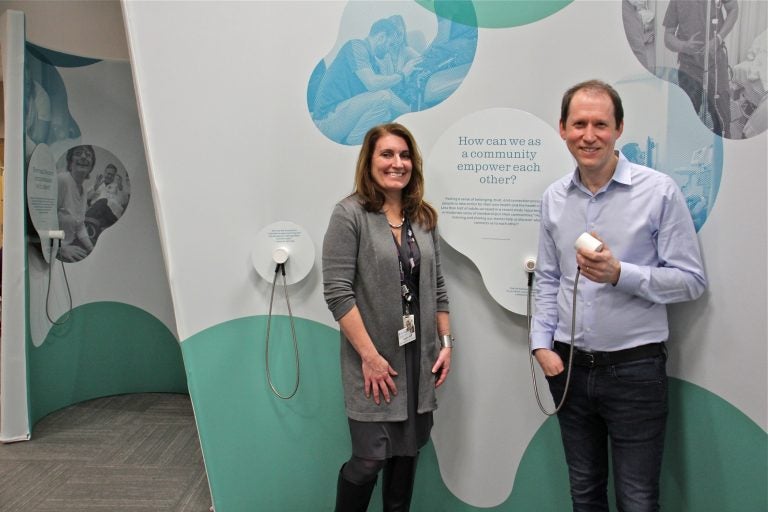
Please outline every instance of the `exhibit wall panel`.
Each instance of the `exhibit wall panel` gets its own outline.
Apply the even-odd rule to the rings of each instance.
[[[525,319],[523,258],[536,253],[537,202],[544,187],[574,169],[558,133],[560,99],[567,86],[596,76],[613,84],[625,100],[625,130],[617,145],[629,157],[670,174],[683,190],[698,231],[711,286],[700,300],[670,307],[670,433],[662,476],[663,507],[672,510],[758,510],[766,508],[766,266],[766,132],[756,127],[763,104],[730,134],[715,133],[709,116],[701,119],[670,71],[636,56],[631,20],[623,22],[623,2],[584,1],[570,2],[124,2],[123,7],[161,237],[189,385],[216,510],[332,508],[337,470],[350,454],[338,362],[338,329],[323,301],[320,249],[333,205],[351,192],[360,136],[372,123],[397,120],[413,131],[425,158],[426,197],[440,212],[443,264],[451,301],[451,324],[458,341],[451,376],[440,392],[432,439],[422,454],[414,499],[415,510],[562,510],[570,500],[557,421],[541,416],[531,392]],[[264,230],[280,220],[300,226],[314,245],[314,267],[289,289],[299,349],[301,382],[295,398],[283,401],[271,392],[267,376],[266,329],[272,283],[253,267],[271,241],[261,238]],[[349,42],[365,39],[374,21],[395,16],[403,21],[409,45],[424,61],[412,85],[380,94],[354,116],[329,107],[335,64]],[[296,372],[288,312],[278,288],[271,327],[269,369],[279,391],[290,390]],[[654,53],[665,51],[662,32],[649,39]],[[385,55],[375,65],[381,72],[396,64]],[[731,257],[736,246],[743,261],[734,267]],[[449,46],[438,45],[439,34],[447,35]],[[540,493],[543,481],[550,483],[551,492]]]
[[[4,312],[15,312],[3,332],[2,348],[15,357],[3,357],[1,373],[4,380],[24,372],[24,379],[9,380],[2,388],[3,418],[15,423],[3,425],[2,440],[9,441],[28,438],[36,421],[54,410],[87,399],[116,394],[138,392],[188,392],[165,269],[162,261],[130,67],[128,61],[111,61],[79,56],[25,42],[22,13],[13,13],[21,18],[21,40],[13,61],[20,68],[7,78],[18,79],[18,90],[6,87],[10,113],[19,112],[18,123],[6,122],[6,155],[18,151],[19,160],[7,159],[6,174],[13,177],[7,190],[17,214],[6,218],[6,232],[12,236],[18,231],[24,235],[5,248],[15,271],[4,273],[4,281],[20,283],[23,294],[4,295]],[[23,266],[17,269],[16,251],[22,255]],[[12,327],[17,321],[24,327],[20,332]]]
[[[26,261],[24,189],[23,150],[24,30],[24,17],[22,13],[10,11],[0,16],[0,48],[2,52],[5,138],[3,163],[3,203],[2,314],[2,330],[0,336],[0,441],[7,442],[29,439],[29,411],[27,395],[28,377],[24,343],[29,329],[25,321],[26,301]]]
[[[164,264],[162,259],[129,62],[86,58],[28,44],[25,61],[27,74],[25,150],[29,160],[27,194],[32,236],[29,254],[29,326],[30,403],[33,421],[58,408],[86,399],[122,393],[155,391],[186,392],[186,383]],[[39,224],[54,226],[65,236],[60,242],[47,239]]]

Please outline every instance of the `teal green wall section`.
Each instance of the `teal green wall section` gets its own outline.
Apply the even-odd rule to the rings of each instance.
[[[768,438],[763,430],[740,411],[718,396],[700,387],[679,379],[670,379],[669,396],[670,406],[661,485],[661,510],[686,512],[761,511],[768,510]],[[498,510],[534,510],[543,512],[564,510],[569,500],[567,489],[567,473],[556,419],[549,418],[531,441],[522,459],[516,478],[510,507]]]
[[[670,418],[668,424],[664,464],[662,475],[662,496],[667,510],[706,512],[739,511],[768,511],[768,436],[765,431],[735,407],[718,396],[696,385],[681,380],[672,380],[670,390]]]
[[[469,26],[476,26],[480,28],[506,28],[519,26],[535,22],[547,17],[569,5],[574,0],[462,0],[449,0],[415,0],[422,6],[444,17]]]
[[[686,512],[768,511],[768,437],[762,429],[737,409],[716,395],[685,381],[670,378],[670,412],[662,477],[662,510]],[[560,512],[570,509],[567,471],[556,418],[546,420],[531,441],[520,463],[511,495],[504,503],[492,508],[476,508],[460,501],[449,492],[440,478],[435,454],[431,445],[422,453],[413,505],[415,511],[434,511],[457,512],[480,511]]]
[[[333,510],[337,470],[350,454],[349,436],[343,401],[338,358],[339,331],[309,320],[295,319],[301,365],[299,393],[291,400],[281,400],[272,394],[267,383],[264,362],[266,317],[249,317],[229,321],[195,335],[182,343],[188,380],[215,505],[218,512],[249,510]],[[759,426],[718,396],[685,381],[670,379],[670,414],[662,482],[662,506],[663,510],[707,512],[768,510],[768,436]],[[441,478],[435,448],[430,442],[421,453],[412,510],[418,512],[520,511],[559,512],[569,509],[568,477],[556,418],[545,420],[528,445],[516,475],[498,475],[501,480],[515,479],[512,493],[500,506],[488,508],[473,507],[453,495]],[[294,381],[294,356],[287,317],[274,317],[270,345],[271,372],[281,394],[289,393]],[[371,510],[380,510],[380,496],[375,492]]]
[[[73,308],[70,319],[61,325],[53,326],[41,346],[35,348],[28,339],[29,392],[30,414],[33,423],[51,412],[66,406],[86,400],[109,395],[144,392],[167,392],[186,393],[187,389],[180,347],[175,337],[161,321],[145,311],[130,305],[116,302],[96,302]]]
[[[349,455],[350,443],[341,387],[339,363],[339,332],[321,324],[301,319],[295,321],[300,357],[300,386],[294,398],[285,401],[273,395],[267,382],[264,362],[266,318],[261,316],[233,320],[208,329],[182,342],[188,381],[214,502],[217,512],[252,510],[332,510],[335,497],[336,476],[339,468]],[[270,338],[270,367],[273,380],[282,394],[291,392],[295,374],[293,349],[287,317],[273,317]]]

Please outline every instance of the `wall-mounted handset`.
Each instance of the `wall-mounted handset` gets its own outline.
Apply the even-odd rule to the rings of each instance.
[[[57,169],[53,152],[47,144],[41,142],[35,146],[28,163],[26,177],[26,206],[28,223],[27,228],[28,240],[35,245],[39,244],[40,249],[43,260],[48,264],[48,277],[45,308],[46,317],[52,325],[62,325],[70,319],[73,307],[71,288],[68,282],[64,260],[60,258],[60,263],[65,284],[69,303],[67,310],[60,318],[58,322],[54,320],[50,310],[51,283],[53,274],[53,267],[66,233],[61,229],[57,209],[50,206],[57,204],[58,194],[58,186],[56,178]]]
[[[534,272],[536,268],[536,259],[532,257],[530,257],[525,259],[524,264],[524,270],[529,274]]]
[[[43,233],[43,234],[49,238],[52,239],[62,240],[65,238],[65,234],[63,230],[49,230]]]
[[[287,221],[279,221],[262,228],[256,236],[256,242],[251,254],[251,260],[253,267],[261,278],[272,283],[266,332],[265,360],[266,372],[269,385],[274,395],[282,399],[290,399],[296,394],[299,387],[300,377],[299,353],[294,320],[288,293],[288,286],[298,283],[309,275],[313,267],[315,259],[315,249],[311,239],[305,229],[295,223]],[[281,279],[287,306],[295,357],[295,382],[293,390],[287,395],[281,394],[273,383],[270,368],[269,357],[271,324],[275,290],[278,279]]]
[[[529,292],[533,284],[534,273],[536,269],[536,260],[532,257],[527,257],[524,262],[524,269],[527,274],[527,280],[528,282]],[[529,309],[529,318],[530,316],[530,307]]]
[[[580,275],[580,268],[577,266],[573,289],[572,300],[571,335],[569,356],[566,368],[566,380],[562,396],[560,402],[556,405],[554,410],[550,411],[546,410],[541,401],[536,381],[531,336],[531,323],[532,319],[531,308],[531,301],[533,288],[532,283],[532,271],[528,270],[528,259],[525,263],[525,268],[529,275],[527,320],[529,347],[529,355],[531,374],[535,397],[540,410],[547,416],[551,416],[560,411],[565,402],[569,388],[573,363],[574,346],[575,342],[576,308],[578,283]],[[581,248],[600,252],[603,248],[602,242],[587,232],[585,232],[575,240],[574,248],[577,250]],[[534,271],[535,269],[535,259],[534,261]]]
[[[275,248],[272,252],[272,258],[275,263],[279,265],[286,263],[289,257],[289,253],[287,248],[282,246]]]

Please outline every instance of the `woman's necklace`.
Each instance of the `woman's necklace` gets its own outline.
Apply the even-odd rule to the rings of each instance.
[[[385,217],[387,220],[388,225],[393,229],[399,229],[403,226],[405,221],[405,217],[404,213],[402,209],[400,211],[400,223],[398,224],[394,224],[390,222],[389,217],[386,215],[388,210],[384,209]]]

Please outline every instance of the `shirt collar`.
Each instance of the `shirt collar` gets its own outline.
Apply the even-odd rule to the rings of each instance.
[[[631,162],[618,150],[614,151],[618,155],[618,160],[616,168],[611,179],[604,189],[606,189],[610,186],[610,182],[616,182],[620,184],[630,186],[631,184]],[[567,188],[576,187],[583,190],[587,190],[586,186],[581,182],[578,167],[576,166],[571,176],[571,180],[567,183]]]
[[[618,183],[629,186],[632,184],[631,175],[631,170],[632,164],[621,152],[617,150],[616,152],[619,158],[616,169],[613,175],[612,180]]]

